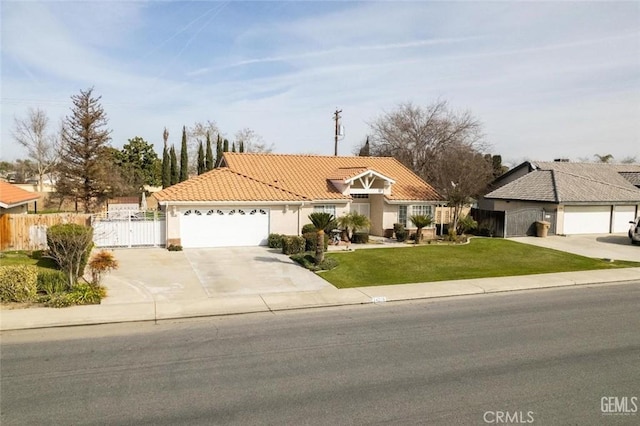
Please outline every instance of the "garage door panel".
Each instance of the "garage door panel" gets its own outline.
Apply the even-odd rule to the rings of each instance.
[[[611,206],[566,206],[564,213],[564,234],[570,235],[573,234],[598,234],[610,232]]]
[[[630,227],[629,222],[634,220],[636,216],[636,206],[632,205],[628,206],[614,206],[613,223],[613,233],[626,233]]]
[[[183,211],[180,218],[180,230],[182,245],[188,248],[245,246],[255,246],[265,244],[267,240],[269,229],[269,210],[257,208],[247,208],[245,209],[230,209],[223,210],[219,209],[205,210],[195,209]]]

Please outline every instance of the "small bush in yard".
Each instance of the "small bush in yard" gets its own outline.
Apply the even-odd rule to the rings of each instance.
[[[273,233],[268,235],[268,247],[271,248],[282,248],[282,240],[284,236],[285,235]]]
[[[312,232],[303,234],[305,241],[305,246],[304,251],[315,252],[316,248],[317,240],[317,235],[316,230]],[[329,237],[325,232],[324,237],[324,251],[328,250]]]
[[[306,252],[291,256],[290,258],[305,268],[314,271],[329,270],[334,268],[338,266],[337,260],[333,258],[325,258],[323,262],[319,265],[316,265],[315,260],[315,252]]]
[[[368,243],[369,239],[369,233],[367,232],[355,232],[352,237],[352,243],[357,244],[364,244]]]
[[[84,270],[88,260],[93,244],[93,230],[89,227],[71,223],[54,225],[48,228],[47,233],[47,242],[49,249],[49,254],[66,274],[68,278],[71,287],[77,282],[78,278],[84,276]]]
[[[316,231],[316,229],[314,225],[310,223],[308,224],[306,224],[302,227],[301,232],[302,234],[313,233],[311,232],[315,233]]]
[[[106,296],[106,289],[103,287],[98,285],[85,283],[79,283],[67,294],[73,304],[77,305],[100,304],[102,298]]]
[[[400,242],[406,241],[408,235],[408,231],[407,231],[403,229],[403,230],[396,231],[395,233],[397,241]]]
[[[180,245],[178,245],[170,244],[167,248],[168,251],[182,251],[183,249],[184,248]]]
[[[37,288],[38,292],[44,293],[49,296],[65,292],[69,289],[69,284],[66,275],[61,271],[50,270],[52,271],[39,270],[37,274]]]
[[[105,250],[102,250],[93,256],[89,262],[89,266],[91,273],[92,279],[92,283],[95,285],[99,284],[101,280],[103,274],[112,270],[118,268],[118,262],[114,257],[113,253]]]
[[[69,293],[60,293],[49,296],[49,300],[45,301],[45,307],[59,308],[68,307],[74,305],[74,304],[69,295]]]
[[[282,253],[288,255],[300,253],[304,251],[305,245],[305,238],[298,236],[284,236],[282,239]]]
[[[37,267],[29,265],[9,265],[0,267],[0,301],[5,302],[26,302],[36,300],[37,294]]]

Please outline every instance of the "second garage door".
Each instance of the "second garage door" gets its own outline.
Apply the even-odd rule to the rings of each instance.
[[[202,208],[181,210],[180,221],[180,234],[183,247],[188,248],[222,247],[239,246],[256,246],[266,244],[269,232],[269,212],[266,208],[247,208],[223,209],[216,208],[210,209]]]
[[[610,232],[611,206],[566,206],[564,213],[564,234],[570,235],[573,234],[597,234]]]

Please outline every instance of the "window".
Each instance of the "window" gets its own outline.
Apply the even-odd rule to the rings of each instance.
[[[432,206],[428,205],[415,205],[413,206],[412,207],[412,215],[423,215],[432,216]]]
[[[336,210],[335,205],[315,205],[313,209],[314,212],[322,212],[329,213],[335,217],[336,215]]]
[[[352,198],[355,199],[367,199],[369,198],[369,194],[352,194]]]
[[[398,223],[404,225],[406,228],[407,222],[407,206],[406,206],[400,205],[402,206],[398,206]]]

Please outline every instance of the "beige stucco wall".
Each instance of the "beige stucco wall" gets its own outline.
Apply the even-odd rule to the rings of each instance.
[[[312,222],[308,218],[309,215],[314,212],[314,204],[306,204],[301,208],[300,219],[300,224],[298,230],[298,234],[304,224],[308,224]],[[337,218],[345,214],[349,213],[350,209],[350,202],[343,202],[339,203],[333,202],[328,202],[324,203],[315,203],[318,205],[335,205],[336,211],[335,217]]]
[[[272,206],[268,207],[270,211],[270,233],[274,233],[288,235],[298,235],[302,225],[298,225],[301,218],[299,214],[300,212],[300,206],[286,205],[288,206]]]

